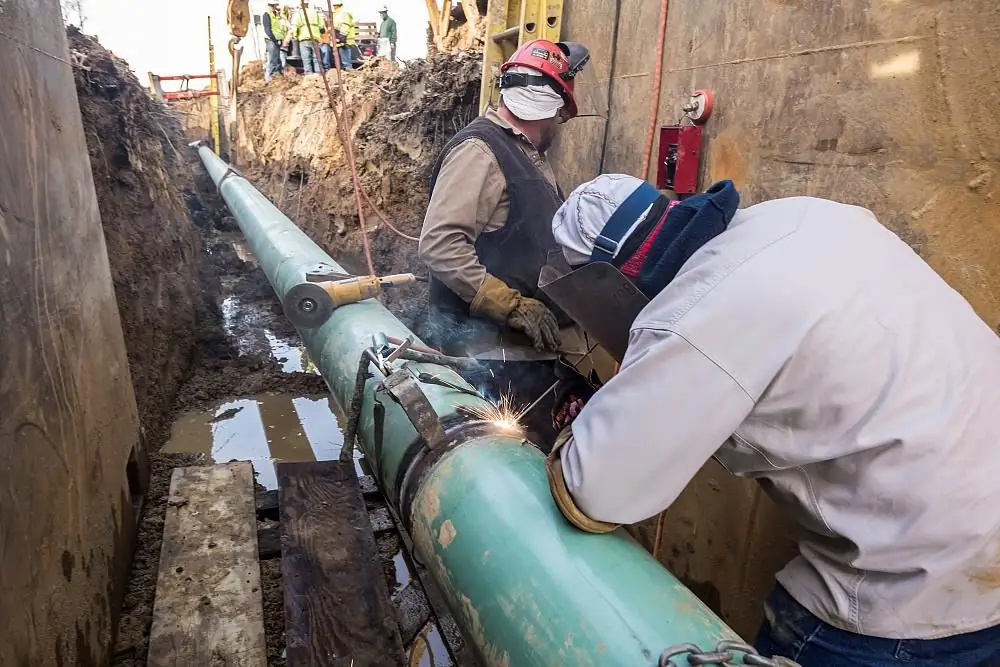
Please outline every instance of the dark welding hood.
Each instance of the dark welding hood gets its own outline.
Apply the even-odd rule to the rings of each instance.
[[[588,263],[574,269],[566,260],[562,250],[549,252],[547,263],[540,272],[539,287],[544,294],[587,332],[606,351],[619,362],[623,359],[628,344],[631,325],[649,302],[648,298],[612,264],[600,261]]]

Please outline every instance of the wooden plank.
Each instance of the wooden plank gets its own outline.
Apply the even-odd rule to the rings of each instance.
[[[253,471],[250,463],[239,462],[214,466],[179,468],[173,471],[165,522],[147,663],[148,667],[174,667],[178,665],[220,665],[246,667],[265,667],[266,657],[253,486]]]
[[[261,491],[256,494],[256,511],[259,519],[271,519],[277,521],[279,517],[278,509],[279,505],[278,494],[277,488],[272,490]],[[379,490],[377,484],[372,476],[368,475],[359,478],[359,485],[364,496],[379,496]]]
[[[302,463],[278,463],[277,471],[280,502],[282,545],[282,569],[286,622],[286,658],[288,667],[348,667],[352,666],[393,667],[404,664],[404,654],[398,626],[353,462],[325,461]]]

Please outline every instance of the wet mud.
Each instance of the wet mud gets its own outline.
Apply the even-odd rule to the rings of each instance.
[[[455,55],[441,54],[408,63],[404,70],[384,62],[344,74],[344,88],[351,119],[350,129],[365,202],[363,211],[376,273],[424,272],[417,258],[417,243],[396,233],[391,227],[410,237],[418,237],[429,195],[429,181],[434,161],[452,135],[477,116],[482,55],[466,51]],[[266,84],[256,76],[260,63],[251,63],[244,69],[237,137],[238,168],[279,208],[343,266],[354,273],[368,273],[352,181],[338,127],[320,77],[285,77]],[[427,308],[425,284],[385,292],[381,300],[397,317],[420,335]],[[327,74],[335,86],[335,73]]]
[[[176,467],[250,459],[262,490],[275,487],[273,462],[335,459],[343,444],[343,415],[328,391],[208,176],[187,143],[204,135],[197,105],[164,106],[152,100],[125,64],[92,39],[70,30],[77,88],[135,391],[151,461],[151,474],[112,664],[116,667],[145,666],[171,471]],[[480,56],[460,53],[413,62],[405,73],[382,64],[351,76],[348,86],[356,97],[354,125],[366,195],[404,234],[419,234],[431,161],[451,135],[475,116]],[[306,148],[296,143],[301,132],[285,127],[285,144],[254,156],[244,173],[349,271],[365,272],[358,217],[335,127],[324,121],[321,140]],[[316,80],[281,80],[266,91],[250,76],[241,115],[244,136],[262,138],[263,120],[279,87],[295,111],[286,118],[291,125],[316,104]],[[284,627],[279,558],[261,561],[268,665],[284,665]],[[416,243],[396,235],[369,210],[369,224],[376,270],[381,273],[417,271]],[[398,534],[391,527],[378,529],[378,556],[390,590],[397,599],[418,584]],[[452,664],[440,631],[425,608],[411,615],[410,664],[443,667]],[[413,328],[426,308],[425,287],[386,294],[385,304]]]
[[[81,114],[139,414],[148,439],[156,442],[170,425],[169,408],[189,371],[200,314],[197,261],[202,236],[191,223],[181,190],[191,181],[188,163],[181,151],[180,126],[177,117],[151,99],[128,69],[128,65],[103,48],[97,41],[70,27],[68,35]]]

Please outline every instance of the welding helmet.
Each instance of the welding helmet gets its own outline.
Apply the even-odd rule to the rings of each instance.
[[[565,101],[565,113],[568,118],[575,117],[578,112],[575,96],[575,77],[584,67],[590,59],[589,51],[583,45],[576,42],[560,42],[556,43],[546,40],[532,40],[520,46],[514,54],[501,66],[500,89],[537,85],[545,85],[553,88]],[[540,75],[535,75],[508,71],[517,66],[529,68],[538,71]]]
[[[613,264],[625,239],[662,196],[651,183],[631,176],[607,174],[579,186],[558,211],[553,222],[553,233],[562,249],[550,253],[539,277],[539,288],[544,295],[585,330],[612,356],[620,362],[627,348],[631,325],[649,302],[648,297]]]
[[[601,261],[589,262],[579,267],[571,267],[560,249],[549,253],[547,263],[542,268],[539,275],[539,288],[546,298],[583,328],[591,338],[620,363],[628,346],[630,327],[640,313],[649,303],[649,299],[623,274],[609,262]],[[593,298],[599,294],[610,298]]]

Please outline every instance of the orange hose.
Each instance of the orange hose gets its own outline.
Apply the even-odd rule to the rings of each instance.
[[[406,234],[391,224],[385,216],[374,204],[367,193],[362,192],[365,200],[371,209],[388,228],[402,238],[413,241],[419,241],[419,238]]]
[[[371,255],[370,243],[361,201],[361,195],[371,209],[389,229],[404,239],[415,241],[420,239],[404,233],[391,224],[360,186],[349,128],[345,126],[334,102],[332,93],[326,81],[325,70],[320,58],[319,63],[331,107],[337,120],[338,126],[341,130],[340,138],[347,155],[348,162],[351,169],[355,192],[356,204],[366,258],[371,275],[376,275]],[[333,50],[338,84],[343,97],[346,91],[343,85],[341,64],[335,37],[331,45]],[[344,115],[349,125],[351,121],[348,105],[344,99]],[[331,22],[334,18],[331,0],[327,0]],[[311,35],[311,27],[307,27]],[[335,30],[335,25],[329,27]]]
[[[658,43],[657,47],[653,94],[651,100],[650,116],[645,150],[643,154],[643,162],[640,177],[644,179],[648,178],[648,173],[654,139],[660,95],[663,57],[669,4],[669,0],[662,0],[658,31]]]
[[[344,103],[343,107],[344,115],[339,113],[326,78],[326,71],[321,58],[317,42],[312,32],[312,28],[308,21],[308,16],[305,0],[300,0],[303,14],[314,50],[314,56],[317,60],[324,85],[329,99],[329,103],[335,117],[340,134],[341,142],[347,154],[347,161],[351,170],[353,186],[366,261],[370,275],[377,275],[375,269],[365,222],[362,200],[362,192],[353,151],[353,144],[350,138],[350,128],[345,125],[345,118],[348,125],[351,121],[341,74],[341,66],[338,49],[336,47],[336,39],[331,39],[338,84]],[[328,10],[332,21],[334,17],[332,9],[332,3],[328,0]]]
[[[666,509],[659,514],[657,521],[652,552],[653,557],[658,560],[662,541],[662,537],[665,519]]]

